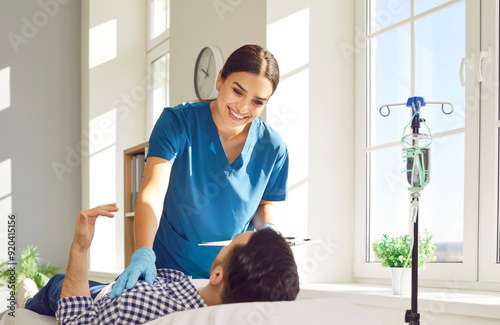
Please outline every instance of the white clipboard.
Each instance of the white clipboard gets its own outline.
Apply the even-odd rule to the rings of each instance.
[[[283,237],[290,246],[296,246],[305,244],[318,243],[321,241],[315,240],[308,238],[288,237]],[[198,244],[198,246],[216,246],[221,247],[226,246],[230,244],[232,240],[227,240],[223,241],[205,242]]]

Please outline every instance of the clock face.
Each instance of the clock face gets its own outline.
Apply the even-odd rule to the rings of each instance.
[[[222,64],[222,57],[219,51],[210,47],[205,47],[198,56],[195,68],[194,80],[194,84],[197,97],[201,100],[205,100],[214,98],[217,96],[217,92],[215,88],[216,84],[216,80]]]

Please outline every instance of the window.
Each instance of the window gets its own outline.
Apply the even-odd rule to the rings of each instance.
[[[499,83],[499,24],[498,20],[499,8],[498,1],[489,1],[481,1],[481,11],[482,15],[481,22],[481,53],[477,53],[477,57],[484,56],[481,66],[481,73],[477,77],[482,77],[481,88],[481,133],[480,209],[479,274],[479,281],[490,282],[498,282],[500,278],[500,186],[499,160],[500,148],[499,95],[498,91]]]
[[[148,51],[160,43],[164,41],[169,38],[170,18],[170,0],[148,0],[147,21],[147,45]]]
[[[478,71],[480,53],[486,42],[497,53],[498,37],[480,32],[480,27],[487,19],[498,26],[497,4],[492,0],[478,1],[467,0],[437,1],[409,0],[405,1],[385,0],[366,0],[363,10],[357,13],[357,30],[367,41],[357,46],[362,49],[357,59],[357,98],[363,98],[357,104],[357,135],[358,153],[356,193],[358,201],[367,203],[356,208],[356,242],[361,244],[356,246],[355,276],[359,278],[389,277],[376,262],[371,246],[373,242],[379,240],[383,234],[398,235],[409,233],[409,192],[404,178],[401,140],[404,128],[411,119],[412,110],[404,106],[392,107],[388,117],[381,116],[378,109],[383,105],[406,102],[409,96],[422,96],[427,101],[444,101],[454,103],[454,112],[450,115],[443,114],[439,105],[428,105],[422,109],[422,115],[430,129],[432,137],[430,182],[421,193],[419,223],[419,230],[428,229],[436,246],[437,261],[420,274],[420,278],[431,280],[478,281],[479,250],[486,245],[497,247],[500,239],[498,232],[489,241],[478,235],[479,221],[488,218],[498,229],[498,219],[481,215],[479,193],[483,194],[483,165],[480,170],[480,150],[483,146],[483,123],[479,120],[484,111],[497,111],[498,95],[490,96],[497,98],[496,103],[483,101],[485,80],[480,84]],[[486,58],[482,59],[483,71],[490,70],[495,64],[492,60],[486,70]],[[498,74],[488,74],[489,80],[495,80],[498,88]],[[498,263],[498,249],[490,260]],[[498,193],[498,184],[487,189]],[[489,166],[490,172],[498,173],[498,168]],[[427,129],[422,125],[422,133]]]
[[[169,103],[169,43],[170,13],[170,0],[149,0],[148,5],[148,26],[147,49],[147,57],[146,68],[149,81],[149,93],[147,97],[147,112],[146,123],[147,137],[149,138],[150,133],[162,111]]]
[[[169,90],[168,69],[169,63],[168,40],[151,51],[147,55],[148,64],[147,68],[150,81],[150,89],[148,97],[148,107],[147,130],[150,132],[161,113],[164,107],[168,106],[169,100]]]

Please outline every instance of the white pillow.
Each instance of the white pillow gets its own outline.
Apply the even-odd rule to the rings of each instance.
[[[256,324],[263,325],[279,325],[283,324],[292,325],[320,324],[369,325],[380,325],[380,323],[372,316],[360,308],[347,301],[336,298],[322,298],[320,299],[306,299],[287,302],[261,302],[229,304],[208,307],[192,310],[177,312],[157,319],[146,324],[149,325],[207,324],[228,325],[252,325]]]

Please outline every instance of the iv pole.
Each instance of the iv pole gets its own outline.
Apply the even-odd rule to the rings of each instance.
[[[427,150],[425,156],[419,144],[419,137],[425,136],[420,131],[420,123],[426,121],[420,117],[420,108],[427,105],[423,97],[409,97],[407,103],[384,105],[380,107],[379,112],[384,118],[390,115],[390,106],[397,106],[404,105],[412,108],[412,117],[411,124],[412,134],[409,135],[411,139],[411,147],[417,150],[409,152],[410,150],[406,152],[407,166],[407,178],[410,185],[410,206],[412,209],[411,221],[413,222],[413,240],[411,256],[412,260],[411,275],[412,280],[411,293],[411,309],[406,311],[405,316],[405,323],[412,325],[420,325],[420,315],[418,312],[418,242],[419,234],[418,230],[419,226],[419,206],[420,192],[425,186],[429,180],[428,173],[425,167],[430,163],[424,159],[428,160],[429,155]],[[453,105],[448,102],[427,102],[427,104],[440,104],[443,113],[449,116],[453,111]],[[451,110],[448,112],[444,110],[444,105],[450,105]],[[382,113],[383,107],[387,108],[387,114]],[[408,169],[409,164],[414,165]],[[405,138],[403,133],[403,143]],[[415,169],[415,164],[419,167]]]

